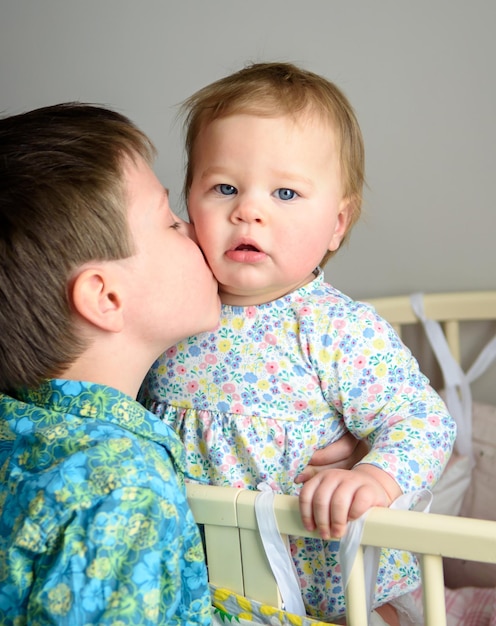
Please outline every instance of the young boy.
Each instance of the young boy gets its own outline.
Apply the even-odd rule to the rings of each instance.
[[[345,608],[337,541],[328,540],[343,536],[347,523],[373,506],[389,506],[399,495],[430,487],[440,475],[450,455],[456,430],[444,404],[419,370],[417,363],[390,326],[367,305],[354,301],[324,281],[321,267],[338,249],[360,214],[364,169],[363,140],[353,109],[341,91],[323,77],[285,63],[255,63],[198,91],[186,102],[188,159],[185,186],[189,215],[195,226],[199,243],[219,283],[222,303],[221,323],[216,330],[191,337],[169,350],[152,366],[142,393],[147,405],[177,430],[187,447],[189,472],[214,484],[253,488],[265,481],[276,493],[299,494],[303,521],[309,529],[317,527],[324,541],[291,539],[291,548],[308,613],[323,620],[343,618]],[[384,552],[377,581],[375,603],[388,624],[399,623],[390,601],[398,605],[419,582],[419,571],[413,555]],[[334,469],[320,472],[300,487],[297,477],[315,451],[335,441],[348,432],[370,444],[370,452],[351,470]]]
[[[210,624],[210,599],[200,536],[187,503],[184,486],[185,462],[183,446],[173,431],[134,400],[143,377],[155,357],[182,337],[214,327],[219,318],[218,286],[184,224],[169,210],[168,194],[151,171],[154,149],[147,137],[124,116],[100,107],[71,103],[47,107],[0,120],[0,413],[0,624],[56,624],[74,626],[93,624]]]

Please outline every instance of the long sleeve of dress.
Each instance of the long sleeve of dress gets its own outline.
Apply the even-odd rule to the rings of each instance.
[[[359,439],[367,438],[372,446],[370,452],[361,462],[372,463],[387,472],[397,481],[404,492],[432,486],[440,476],[451,454],[456,434],[455,424],[442,400],[419,369],[417,361],[403,344],[394,330],[367,305],[357,305],[352,313],[343,318],[331,319],[327,316],[316,316],[309,351],[318,371],[324,395],[329,403],[341,414],[348,429]]]

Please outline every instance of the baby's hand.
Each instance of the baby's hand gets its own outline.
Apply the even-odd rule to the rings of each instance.
[[[394,499],[402,493],[398,484],[384,471],[370,464],[362,464],[357,466],[353,470],[329,469],[318,473],[306,482],[302,488],[299,498],[300,511],[303,523],[307,530],[313,530],[317,529],[322,539],[340,538],[345,534],[348,521],[356,519],[373,506],[379,506],[388,507]]]

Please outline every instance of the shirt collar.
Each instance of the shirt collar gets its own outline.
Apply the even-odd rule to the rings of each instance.
[[[131,397],[111,387],[94,383],[59,379],[49,379],[36,388],[18,390],[15,398],[0,394],[0,413],[9,423],[10,428],[16,433],[26,433],[56,422],[66,420],[68,415],[84,419],[98,419],[115,424],[140,437],[151,440],[167,449],[173,458],[178,470],[185,473],[185,450],[178,436],[173,430]]]

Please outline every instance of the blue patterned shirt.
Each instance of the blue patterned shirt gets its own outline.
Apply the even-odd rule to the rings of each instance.
[[[34,390],[19,392],[15,398],[0,393],[0,624],[15,624],[81,626],[91,624],[120,626],[170,624],[211,624],[211,612],[206,570],[200,536],[187,502],[184,485],[185,454],[181,443],[172,430],[128,396],[110,387],[66,380],[50,380]]]

